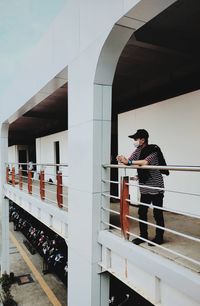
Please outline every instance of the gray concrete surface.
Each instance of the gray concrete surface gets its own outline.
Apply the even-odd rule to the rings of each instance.
[[[196,264],[189,261],[177,255],[170,253],[168,250],[171,250],[191,258],[195,260],[200,262],[200,243],[188,239],[165,231],[164,238],[164,244],[161,245],[167,249],[166,251],[162,249],[157,246],[153,247],[149,246],[146,242],[141,244],[140,247],[142,247],[150,250],[150,251],[165,257],[176,262],[181,265],[190,269],[195,272],[200,273],[200,264]],[[165,223],[165,227],[200,239],[200,219],[185,216],[169,212],[164,212]],[[130,220],[130,232],[139,235],[139,225],[137,221]],[[130,215],[138,219],[138,208],[131,206],[130,209]],[[119,216],[112,214],[111,219],[111,223],[115,225],[119,226]],[[148,227],[149,235],[149,239],[153,239],[155,235],[155,228],[149,225]],[[149,208],[148,217],[148,222],[155,224],[155,221],[153,217],[153,210]],[[111,209],[119,211],[119,203],[111,203]],[[116,234],[121,235],[120,231],[113,230]],[[129,238],[131,241],[134,237],[133,236]]]
[[[16,284],[12,285],[12,293],[19,306],[45,306],[52,305],[47,296],[36,279],[18,251],[14,244],[10,240],[10,253],[11,271],[14,272],[15,276],[18,276],[26,274],[30,274],[34,281],[34,282],[26,284],[20,285]],[[43,276],[42,271],[43,264],[42,257],[38,254],[31,255],[29,251],[24,247],[25,252],[29,257],[37,269],[41,274],[48,285],[52,290],[60,302],[62,306],[67,306],[67,289],[63,284],[56,276],[52,274],[47,274]],[[13,225],[14,224],[10,223],[10,229],[19,242],[23,245],[23,241],[24,237],[20,232],[14,232],[12,229]]]

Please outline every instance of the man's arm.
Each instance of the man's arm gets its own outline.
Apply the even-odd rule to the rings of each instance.
[[[135,165],[142,166],[147,165],[149,164],[148,160],[144,159],[145,160],[132,160],[128,159],[123,156],[119,156],[121,157],[117,160],[120,162],[126,165]]]
[[[132,161],[132,165],[136,165],[141,166],[148,165],[149,163],[145,158],[144,160],[140,160]]]

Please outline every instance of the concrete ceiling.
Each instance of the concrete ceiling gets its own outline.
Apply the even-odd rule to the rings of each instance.
[[[113,85],[113,112],[116,116],[119,113],[167,99],[181,94],[195,90],[200,88],[200,59],[199,55],[200,47],[200,24],[199,20],[200,12],[200,1],[196,0],[180,0],[174,4],[136,31],[127,44],[122,53],[117,67]],[[9,140],[10,144],[31,142],[36,137],[42,136],[67,129],[67,85],[64,85],[54,93],[15,122],[11,124]]]
[[[135,32],[124,49],[118,64],[113,85],[113,107],[117,113],[123,112],[128,110],[150,104],[200,88],[200,60],[199,56],[200,46],[200,24],[199,20],[200,12],[200,2],[196,0],[181,0],[176,2],[167,9],[147,23]]]
[[[47,135],[65,130],[68,128],[67,103],[68,92],[67,84],[65,84],[33,108],[11,124],[9,128],[9,145],[18,144],[30,144],[34,142],[35,138]]]

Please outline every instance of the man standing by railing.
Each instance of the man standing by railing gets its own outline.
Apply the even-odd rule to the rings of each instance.
[[[156,166],[161,165],[165,166],[166,162],[160,149],[157,145],[149,145],[148,142],[149,135],[147,131],[143,129],[139,129],[135,134],[128,136],[134,140],[134,145],[136,148],[135,150],[128,159],[123,156],[117,156],[117,160],[121,163],[128,165],[144,166],[145,165],[152,165]],[[137,168],[138,174],[139,184],[145,187],[140,187],[141,199],[141,203],[151,204],[151,203],[155,206],[162,207],[163,203],[164,191],[151,187],[164,188],[164,183],[162,173],[168,175],[170,171],[166,170],[144,169]],[[156,223],[159,227],[164,227],[164,222],[163,211],[159,209],[154,208],[153,212]],[[147,218],[148,206],[140,204],[138,214],[141,221],[147,222]],[[156,228],[156,233],[155,238],[151,241],[157,244],[162,244],[163,242],[164,229]],[[139,222],[140,230],[140,237],[143,238],[148,239],[148,228],[147,223]],[[137,245],[138,245],[146,241],[139,238],[135,238],[132,242]]]

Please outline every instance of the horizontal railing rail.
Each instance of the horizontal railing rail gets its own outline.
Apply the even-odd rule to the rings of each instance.
[[[176,166],[178,165],[158,166],[147,165],[143,166],[133,165],[129,166],[118,164],[105,164],[104,163],[103,168],[109,168],[126,169],[145,169],[164,170],[181,171],[199,172],[200,172],[200,166]]]
[[[36,196],[41,198],[41,200],[55,204],[60,208],[67,209],[68,195],[68,175],[67,171],[68,165],[66,164],[34,163],[17,163],[8,162],[6,165],[6,183],[14,187],[18,187],[19,189],[27,192],[31,195]]]
[[[33,163],[31,162],[31,165],[36,166],[59,166],[68,167],[68,166],[67,164],[63,164],[49,163]],[[5,163],[8,165],[10,164],[11,165],[16,165],[20,166],[18,165],[23,165],[27,166],[30,165],[30,163],[20,163],[10,162]]]
[[[194,212],[190,212],[189,208],[191,204],[191,197],[200,197],[200,193],[196,192],[191,192],[178,190],[178,188],[173,189],[171,188],[161,188],[138,183],[129,182],[130,173],[133,169],[156,170],[165,170],[185,172],[200,172],[200,166],[180,166],[175,165],[165,166],[128,166],[120,164],[106,164],[102,166],[105,169],[119,169],[120,180],[108,180],[109,172],[105,172],[105,177],[102,178],[102,182],[105,186],[106,191],[102,192],[102,209],[104,212],[102,219],[103,228],[115,231],[120,231],[122,235],[125,239],[130,240],[130,237],[138,238],[167,252],[186,260],[191,263],[200,266],[200,231],[192,235],[192,231],[186,233],[184,229],[184,224],[181,225],[182,230],[174,228],[158,226],[157,224],[140,219],[136,210],[141,206],[156,210],[162,210],[165,215],[171,213],[176,215],[177,220],[176,225],[182,222],[180,218],[188,218],[188,222],[191,222],[191,226],[198,228],[199,224],[200,214]],[[129,187],[134,187],[140,190],[144,189],[151,192],[152,188],[155,191],[168,193],[179,196],[186,196],[190,198],[187,211],[168,206],[159,207],[151,204],[141,202],[140,199],[135,200],[131,204]],[[155,229],[159,229],[164,231],[169,235],[173,236],[172,239],[173,243],[168,243],[166,241],[161,245],[148,239],[142,237],[137,234],[139,229],[139,222],[147,225]],[[110,193],[109,190],[108,184],[114,184],[119,186],[119,196]],[[194,246],[194,251],[192,255],[187,255],[187,245],[188,241],[190,244],[198,244],[198,247]],[[179,239],[184,239],[185,246],[185,250],[179,250]],[[114,199],[116,203],[113,203],[111,208],[111,199]],[[196,251],[199,246],[199,251],[197,255]],[[116,225],[116,218],[118,218],[118,222]]]

